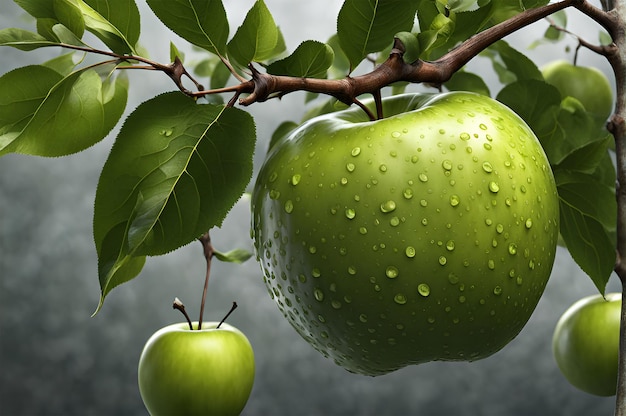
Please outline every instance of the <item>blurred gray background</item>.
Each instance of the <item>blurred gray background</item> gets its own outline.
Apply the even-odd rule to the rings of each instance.
[[[112,291],[99,315],[91,319],[99,297],[95,251],[91,234],[94,193],[100,171],[117,129],[107,139],[83,153],[58,160],[11,155],[0,158],[0,414],[4,416],[25,415],[146,415],[137,386],[137,363],[145,341],[156,329],[182,319],[170,306],[175,295],[183,300],[192,316],[197,316],[205,262],[198,242],[164,257],[150,258],[140,277]],[[434,363],[411,367],[377,378],[352,375],[321,356],[296,334],[267,295],[259,266],[252,260],[242,266],[214,263],[205,320],[220,319],[235,299],[240,306],[228,320],[246,333],[255,349],[258,373],[245,415],[612,415],[615,399],[595,397],[572,388],[559,373],[551,353],[551,333],[561,313],[574,301],[596,290],[564,250],[559,249],[551,280],[530,322],[516,339],[493,357],[474,363]],[[335,0],[301,1],[271,0],[265,1],[285,35],[290,51],[307,38],[325,41],[335,31],[335,19],[342,2]],[[257,170],[273,129],[284,119],[298,120],[303,111],[303,95],[296,93],[280,101],[251,106],[258,125]],[[221,229],[212,232],[217,249],[252,248],[249,238],[249,204],[244,200],[237,205]],[[170,39],[181,49],[189,51],[184,42],[160,25],[142,0],[142,41],[156,60],[167,63]],[[571,60],[573,41],[526,50],[548,25],[541,22],[507,39],[511,44],[532,56],[540,65],[562,56]],[[140,102],[174,87],[163,74],[132,73],[128,113]],[[3,47],[0,62],[0,75],[18,66],[44,61],[59,54],[55,49],[27,53]],[[33,27],[13,1],[1,0],[0,27]],[[233,34],[253,0],[225,1]],[[572,10],[570,28],[594,42],[599,28]],[[492,94],[498,91],[489,64],[479,59],[471,63],[472,69],[491,76]],[[579,62],[596,66],[609,74],[608,64],[584,50]],[[617,277],[612,276],[608,291],[618,291]]]

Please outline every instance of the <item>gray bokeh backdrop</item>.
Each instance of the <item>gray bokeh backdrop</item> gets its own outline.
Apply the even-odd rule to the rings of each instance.
[[[0,159],[0,415],[29,415],[146,415],[136,384],[136,367],[143,344],[156,329],[181,319],[169,306],[176,295],[197,315],[204,264],[199,244],[195,243],[164,257],[152,258],[138,278],[112,292],[99,316],[90,318],[99,297],[95,252],[91,236],[92,205],[99,172],[115,134],[86,152],[57,160],[10,155]],[[375,379],[347,373],[309,347],[284,320],[266,292],[259,267],[253,260],[242,266],[215,263],[206,314],[207,319],[219,319],[235,299],[241,307],[228,320],[245,332],[254,346],[257,359],[257,378],[245,415],[586,415],[612,415],[614,400],[594,397],[571,388],[559,373],[550,349],[552,331],[561,313],[576,299],[594,293],[594,287],[565,251],[559,250],[552,277],[533,317],[519,336],[498,354],[476,363],[433,363],[404,369]],[[291,51],[306,38],[325,40],[333,32],[339,0],[300,1],[266,0],[283,31]],[[303,95],[296,94],[281,101],[257,105],[250,109],[258,121],[259,155],[265,150],[270,133],[283,119],[298,119],[303,109]],[[221,230],[212,233],[218,249],[250,248],[248,200],[239,202]],[[142,1],[143,41],[156,60],[167,62],[169,40],[175,40],[180,48],[185,44],[160,25]],[[129,110],[154,94],[174,88],[164,76],[155,72],[132,75]],[[0,73],[56,55],[54,50],[27,53],[1,48]],[[0,28],[28,25],[14,2],[3,0],[0,5]],[[542,46],[529,52],[540,65],[558,57],[572,57],[563,46]],[[507,39],[523,51],[547,26],[543,22]],[[226,1],[233,32],[253,0]],[[598,38],[595,25],[571,11],[572,27],[592,41]],[[584,51],[580,58],[608,73],[608,65]],[[491,73],[484,60],[471,63],[474,70]],[[613,276],[608,289],[617,291],[617,278]]]

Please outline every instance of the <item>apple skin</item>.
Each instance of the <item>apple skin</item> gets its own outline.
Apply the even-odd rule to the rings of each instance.
[[[574,97],[581,102],[587,111],[591,113],[603,123],[607,120],[613,109],[613,96],[612,89],[608,80],[604,74],[596,68],[590,67],[576,66],[564,60],[559,60],[550,63],[542,67],[541,71],[545,81],[555,86],[564,98],[568,96]]]
[[[553,352],[559,368],[568,381],[574,386],[581,390],[594,395],[603,396],[612,396],[616,394],[618,367],[620,320],[622,296],[619,292],[606,295],[606,300],[599,294],[586,297],[576,302],[562,315],[557,324],[553,337]]]
[[[224,322],[217,330],[218,322],[203,322],[203,330],[197,330],[198,322],[193,322],[194,330],[189,329],[187,322],[167,326],[154,333],[147,342],[140,357],[138,372],[139,389],[146,408],[152,416],[181,415],[239,415],[247,402],[253,385],[255,370],[253,349],[245,335],[235,327]]]
[[[535,135],[517,115],[497,101],[473,93],[456,92],[437,95],[406,94],[383,99],[385,118],[372,123],[358,107],[309,120],[272,147],[257,179],[252,200],[252,232],[256,253],[270,295],[297,332],[321,353],[349,371],[373,376],[384,374],[409,365],[438,360],[472,361],[494,354],[515,337],[528,320],[544,290],[553,265],[559,226],[558,196],[549,163]]]

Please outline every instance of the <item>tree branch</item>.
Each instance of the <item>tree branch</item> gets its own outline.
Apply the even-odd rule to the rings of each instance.
[[[247,83],[241,91],[250,94],[239,101],[241,105],[247,106],[256,102],[263,102],[276,93],[283,95],[296,91],[305,91],[330,95],[348,105],[354,104],[357,96],[368,93],[374,94],[384,87],[395,82],[427,83],[439,85],[449,80],[452,75],[483,50],[495,42],[516,31],[565,8],[581,3],[581,0],[563,0],[559,2],[525,11],[472,37],[440,58],[432,62],[420,60],[410,63],[404,62],[403,57],[405,50],[401,42],[397,39],[388,59],[372,71],[363,75],[334,80],[280,76],[262,73],[251,67],[253,84]],[[204,95],[212,93],[211,91],[200,91],[193,95]]]

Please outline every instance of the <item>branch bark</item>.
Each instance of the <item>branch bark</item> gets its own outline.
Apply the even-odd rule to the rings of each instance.
[[[616,187],[617,209],[617,223],[616,260],[615,271],[622,283],[622,302],[620,332],[620,341],[615,416],[626,416],[626,279],[626,0],[615,1],[615,8],[607,12],[607,21],[615,23],[610,27],[605,27],[612,37],[615,48],[614,53],[607,56],[615,75],[616,83],[616,100],[615,111],[606,126],[615,139],[617,176]]]
[[[372,71],[363,75],[334,80],[280,76],[262,73],[251,67],[253,79],[239,85],[238,92],[250,94],[238,100],[241,105],[247,106],[257,102],[262,102],[274,96],[280,96],[296,91],[305,91],[330,95],[344,103],[350,105],[356,102],[357,97],[363,94],[375,94],[384,87],[395,82],[426,83],[440,85],[450,79],[452,75],[482,51],[492,44],[510,34],[558,11],[574,5],[580,5],[581,0],[562,0],[562,1],[522,12],[510,19],[477,34],[435,61],[418,60],[412,63],[406,63],[403,58],[404,47],[400,41],[396,41],[388,59]],[[200,91],[193,94],[195,96],[211,95],[212,91]]]

